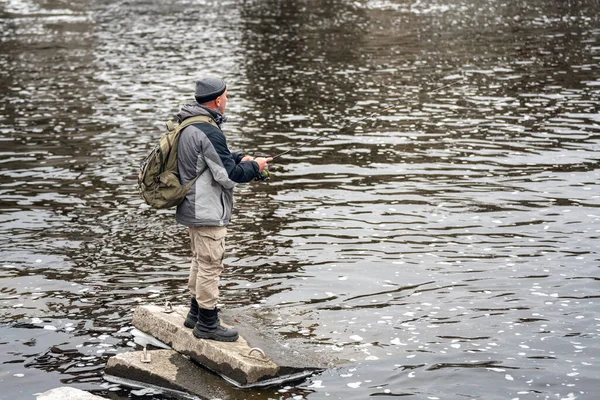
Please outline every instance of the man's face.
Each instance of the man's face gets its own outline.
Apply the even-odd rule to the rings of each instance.
[[[224,115],[227,104],[228,99],[227,98],[227,90],[225,90],[225,92],[220,96],[216,99],[217,110],[222,114]]]

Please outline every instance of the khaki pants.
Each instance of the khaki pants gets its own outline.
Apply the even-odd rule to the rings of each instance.
[[[200,307],[206,309],[215,309],[219,295],[219,288],[218,288],[220,276],[223,270],[223,263],[225,239],[227,228],[223,227],[202,226],[200,227],[189,227],[189,233],[191,241],[192,259],[189,277],[188,286],[191,295],[195,297]]]

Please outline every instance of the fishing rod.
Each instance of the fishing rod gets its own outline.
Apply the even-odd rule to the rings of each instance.
[[[332,132],[328,135],[320,136],[307,142],[302,145],[294,147],[271,157],[274,160],[293,151],[300,149],[320,140],[322,140],[328,136],[339,134],[352,130],[355,127],[362,122],[382,114],[388,111],[398,107],[404,103],[399,103],[375,112],[352,123],[344,126]],[[449,87],[453,86],[458,83],[463,81],[464,77],[451,83],[433,90],[425,93],[427,95],[429,95]]]

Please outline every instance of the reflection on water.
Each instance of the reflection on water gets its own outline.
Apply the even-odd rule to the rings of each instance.
[[[600,28],[596,2],[376,1],[277,2],[273,0],[223,3],[179,1],[96,2],[20,1],[0,1],[0,190],[3,205],[0,215],[0,381],[6,398],[24,398],[64,383],[123,399],[137,394],[103,383],[101,373],[108,356],[134,347],[129,331],[132,309],[143,302],[186,302],[188,239],[170,211],[157,213],[144,206],[135,190],[135,169],[173,113],[191,97],[194,78],[208,74],[224,77],[230,86],[228,138],[231,147],[255,154],[275,154],[300,146],[273,164],[271,183],[239,186],[222,293],[226,307],[247,307],[287,339],[311,344],[315,351],[350,362],[291,387],[239,393],[239,398],[320,398],[363,399],[370,396],[405,396],[417,398],[592,398],[598,385],[598,284],[600,100]],[[361,124],[353,132],[333,132],[338,128],[392,105],[393,109]],[[302,146],[319,135],[323,140]]]

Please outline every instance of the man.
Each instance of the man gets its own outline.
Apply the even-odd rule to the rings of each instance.
[[[198,116],[209,116],[217,124],[203,123],[192,124],[182,130],[178,147],[178,165],[181,183],[185,184],[198,177],[187,196],[177,208],[176,217],[178,222],[188,227],[191,242],[192,258],[188,286],[192,297],[190,310],[185,321],[185,326],[193,329],[193,334],[199,338],[230,342],[238,340],[238,332],[220,325],[216,306],[219,293],[218,285],[223,266],[224,247],[227,227],[230,223],[233,205],[233,188],[238,184],[252,181],[259,177],[272,158],[255,158],[238,153],[231,153],[228,148],[225,137],[220,128],[224,120],[223,115],[227,105],[227,88],[224,80],[213,78],[205,78],[197,81],[195,95],[196,102],[183,106],[177,116],[180,123],[188,118]]]

